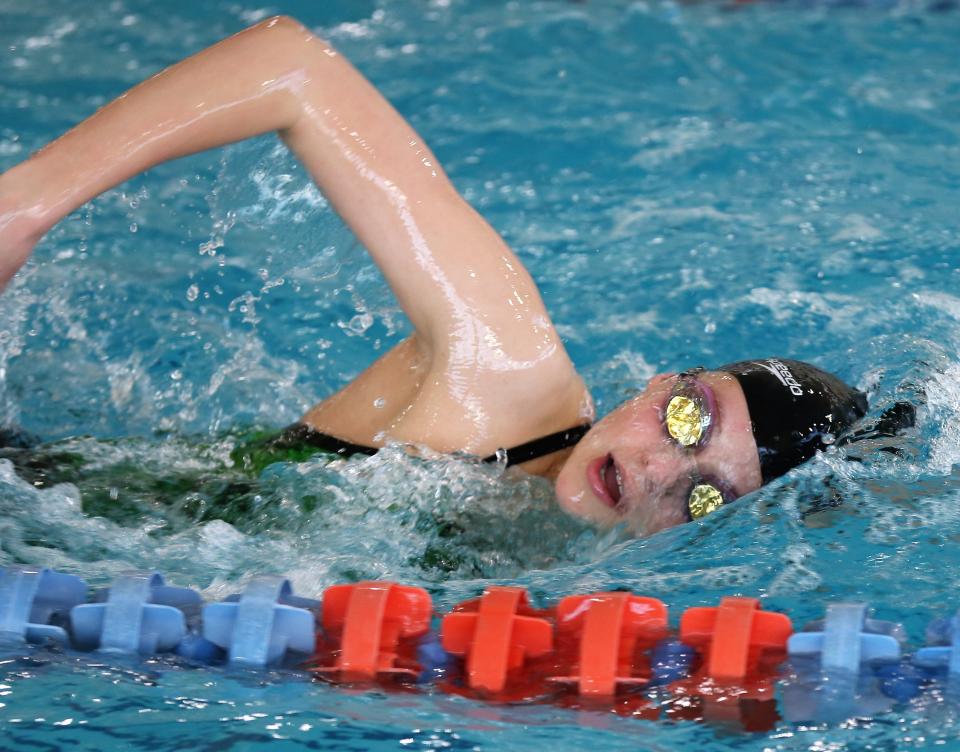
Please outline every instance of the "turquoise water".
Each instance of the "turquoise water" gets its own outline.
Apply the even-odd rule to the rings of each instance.
[[[0,408],[5,425],[39,436],[43,446],[28,453],[5,450],[0,472],[0,564],[43,564],[79,574],[97,586],[128,568],[156,568],[213,600],[241,589],[249,573],[286,573],[304,596],[340,581],[382,576],[429,588],[441,612],[492,583],[524,584],[542,606],[570,593],[621,587],[665,599],[673,615],[730,594],[757,595],[801,624],[836,599],[869,599],[881,618],[902,621],[916,646],[928,621],[960,606],[960,432],[960,273],[956,212],[960,175],[960,15],[948,4],[684,6],[671,3],[293,2],[276,5],[115,1],[78,9],[74,3],[0,0],[0,170],[10,166],[146,75],[271,13],[290,13],[340,46],[422,132],[464,195],[489,219],[528,264],[601,410],[610,409],[655,372],[769,354],[812,360],[869,391],[874,415],[899,398],[921,403],[917,428],[896,440],[897,455],[867,443],[817,460],[706,520],[642,540],[588,530],[557,512],[544,482],[450,459],[412,460],[396,450],[363,460],[272,465],[260,478],[238,477],[228,455],[246,431],[288,424],[410,330],[357,243],[274,139],[264,138],[159,168],[92,202],[55,229],[0,301]],[[0,748],[257,749],[281,737],[289,748],[398,749],[579,749],[862,749],[957,748],[958,709],[933,692],[872,718],[837,725],[776,722],[770,732],[750,734],[694,722],[659,723],[549,706],[501,707],[443,695],[344,692],[288,674],[245,674],[45,652],[0,661]]]

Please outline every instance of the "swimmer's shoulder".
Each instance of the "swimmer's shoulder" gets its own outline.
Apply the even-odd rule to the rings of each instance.
[[[425,445],[442,452],[465,452],[484,457],[500,448],[518,445],[539,437],[592,421],[595,414],[592,399],[584,381],[565,355],[531,364],[503,363],[498,371],[496,362],[484,369],[482,363],[458,368],[433,361],[419,349],[413,336],[388,352],[345,387],[307,412],[301,420],[311,428],[360,445],[381,446],[389,440]]]

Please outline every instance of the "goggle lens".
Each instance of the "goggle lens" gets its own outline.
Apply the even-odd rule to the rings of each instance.
[[[688,498],[688,507],[691,518],[695,520],[704,517],[719,508],[724,504],[724,498],[722,493],[714,486],[706,483],[702,483],[697,485],[692,489]]]
[[[705,419],[705,413],[701,404],[698,400],[685,395],[675,395],[670,399],[666,408],[665,423],[669,435],[682,447],[689,447],[696,446],[703,438],[710,418]]]

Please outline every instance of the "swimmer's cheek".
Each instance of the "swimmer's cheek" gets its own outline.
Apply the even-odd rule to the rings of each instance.
[[[594,500],[589,497],[589,493],[583,490],[571,491],[565,489],[561,478],[556,485],[555,497],[559,505],[564,511],[572,516],[603,528],[611,527],[622,522],[622,518],[611,510],[603,508]]]

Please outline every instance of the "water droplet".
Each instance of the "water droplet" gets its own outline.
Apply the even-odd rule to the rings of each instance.
[[[199,288],[197,284],[193,284],[188,287],[186,294],[188,301],[192,302],[196,301],[199,295]]]

